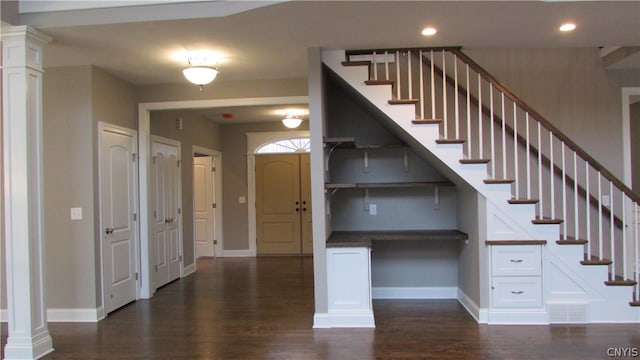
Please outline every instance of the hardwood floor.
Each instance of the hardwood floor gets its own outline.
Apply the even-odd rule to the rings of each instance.
[[[340,359],[608,359],[607,349],[611,347],[640,348],[640,325],[502,326],[478,325],[455,300],[374,300],[376,329],[312,329],[313,305],[313,271],[311,257],[261,257],[249,258],[204,259],[199,261],[197,273],[161,288],[153,299],[138,301],[110,314],[107,319],[97,323],[49,323],[56,351],[44,359]],[[2,327],[1,345],[6,344],[6,322]]]

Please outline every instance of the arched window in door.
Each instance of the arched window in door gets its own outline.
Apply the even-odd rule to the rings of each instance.
[[[262,154],[285,153],[302,153],[310,151],[310,138],[290,138],[292,139],[277,140],[266,143],[258,147],[255,154]]]

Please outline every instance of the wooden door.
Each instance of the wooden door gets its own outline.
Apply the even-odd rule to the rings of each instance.
[[[152,199],[152,236],[155,253],[155,286],[159,287],[178,278],[180,274],[181,259],[180,230],[180,206],[179,202],[180,180],[179,142],[161,140],[157,138],[152,141],[152,169],[151,173]]]
[[[100,130],[100,197],[102,230],[103,268],[105,303],[105,309],[108,313],[136,299],[137,274],[135,206],[136,186],[135,163],[134,152],[136,147],[135,132],[131,130],[123,130],[116,128],[106,127]]]
[[[194,181],[194,232],[196,251],[196,256],[200,257],[204,256],[211,257],[215,256],[214,247],[214,236],[215,232],[214,215],[215,210],[213,176],[214,171],[213,156],[199,156],[194,158],[194,167],[193,171]]]
[[[257,155],[255,168],[256,174],[256,194],[257,254],[291,254],[312,253],[312,244],[310,227],[311,217],[311,210],[308,165],[309,154],[279,154],[275,155]],[[303,194],[307,194],[308,199],[303,199]],[[301,171],[307,173],[301,177]]]

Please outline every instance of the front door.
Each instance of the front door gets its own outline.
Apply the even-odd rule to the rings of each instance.
[[[291,254],[312,253],[312,248],[310,236],[311,207],[309,174],[302,175],[303,171],[308,171],[309,154],[280,154],[276,155],[256,155],[256,195],[257,253],[262,255],[269,254]]]
[[[152,219],[153,223],[152,230],[152,238],[154,242],[155,254],[155,286],[159,287],[179,278],[181,261],[180,228],[181,213],[179,201],[180,183],[180,171],[179,142],[161,138],[154,137],[151,144],[152,160],[151,185],[153,190],[152,199]]]
[[[214,214],[215,210],[213,176],[215,170],[213,156],[198,156],[193,158],[194,164],[193,174],[194,180],[194,231],[196,251],[196,257],[202,257],[204,256],[211,257],[215,256],[214,247],[214,236],[215,232],[214,225]]]
[[[102,229],[103,269],[105,304],[105,309],[108,313],[136,299],[137,272],[136,267],[136,224],[135,220],[136,174],[135,158],[136,138],[135,131],[108,126],[100,127],[100,196]]]

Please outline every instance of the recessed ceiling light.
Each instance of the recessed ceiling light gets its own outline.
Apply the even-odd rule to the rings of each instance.
[[[432,36],[436,34],[437,33],[437,29],[433,27],[427,27],[422,30],[421,34],[425,36]]]
[[[565,23],[561,25],[559,29],[560,31],[567,32],[572,31],[576,29],[576,24],[572,23]]]

